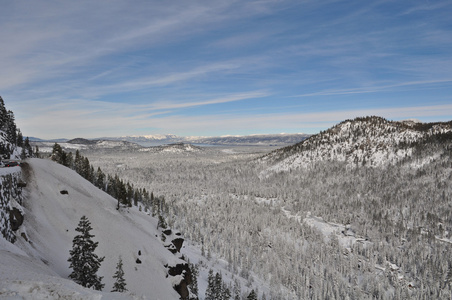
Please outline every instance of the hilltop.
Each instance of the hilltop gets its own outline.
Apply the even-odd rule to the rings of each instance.
[[[396,163],[408,156],[412,156],[416,147],[434,136],[446,135],[452,131],[452,122],[421,123],[410,121],[390,121],[381,117],[372,116],[350,120],[346,120],[297,144],[276,150],[263,157],[262,161],[269,163],[271,171],[286,171],[297,168],[306,167],[316,162],[325,161],[345,162],[350,165],[359,166],[379,166]]]

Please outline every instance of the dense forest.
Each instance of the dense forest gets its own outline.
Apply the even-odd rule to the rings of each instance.
[[[367,120],[356,120],[343,135],[367,140],[369,149],[374,147],[366,132],[386,132],[398,140],[385,140],[386,155],[393,159],[386,161],[377,156],[380,163],[355,163],[354,159],[336,159],[331,155],[324,159],[312,159],[311,163],[285,170],[275,169],[275,165],[285,159],[268,160],[260,153],[240,150],[234,152],[213,148],[192,154],[145,153],[135,152],[127,155],[118,153],[87,153],[94,165],[103,166],[105,172],[114,174],[165,195],[169,207],[168,222],[203,247],[205,251],[227,261],[229,269],[247,279],[251,288],[257,279],[266,282],[268,288],[257,292],[259,297],[265,296],[272,299],[449,299],[452,279],[452,258],[449,254],[452,246],[451,187],[452,141],[450,132],[444,128],[427,134],[411,140],[402,137],[411,133],[402,126],[398,134],[383,123],[376,122],[372,131]],[[318,158],[323,152],[314,147],[300,154],[307,157]],[[363,152],[358,146],[355,152],[351,151],[348,156],[352,156]],[[327,139],[322,134],[314,139]],[[327,135],[339,139],[328,130]]]

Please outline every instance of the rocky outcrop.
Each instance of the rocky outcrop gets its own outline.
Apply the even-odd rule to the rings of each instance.
[[[5,239],[13,243],[17,239],[13,231],[17,230],[23,221],[23,215],[20,210],[20,205],[22,202],[22,187],[19,187],[18,183],[20,182],[21,172],[19,171],[14,171],[10,173],[0,176],[0,232]]]
[[[192,281],[192,277],[190,269],[188,263],[184,263],[182,264],[176,264],[178,265],[172,267],[168,267],[168,275],[174,277],[178,276],[182,276],[182,279],[179,284],[175,285],[174,288],[179,294],[183,300],[188,300],[189,298],[189,293],[188,286]]]
[[[164,245],[168,250],[174,254],[179,253],[183,245],[184,240],[179,232],[173,233],[171,229],[166,229],[162,231],[162,234],[165,235],[165,241],[171,241]]]
[[[17,231],[22,224],[23,224],[24,218],[24,217],[21,211],[17,208],[14,208],[9,211],[9,217],[11,228],[13,231]]]
[[[190,297],[189,293],[188,286],[192,281],[192,275],[188,263],[182,263],[174,266],[170,266],[166,265],[168,269],[168,276],[176,277],[180,277],[180,280],[177,280],[178,284],[173,284],[174,289],[177,291],[183,300],[188,300]],[[164,244],[164,245],[171,253],[175,254],[179,253],[183,245],[184,240],[179,232],[174,233],[171,229],[166,229],[162,231],[162,235],[164,235],[164,241],[171,241]]]

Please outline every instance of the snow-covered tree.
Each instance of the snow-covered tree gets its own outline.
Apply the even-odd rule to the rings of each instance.
[[[102,277],[98,276],[97,272],[100,267],[101,263],[104,259],[104,257],[98,257],[94,252],[98,245],[98,242],[95,242],[91,239],[95,236],[89,233],[92,229],[92,228],[90,223],[86,216],[82,216],[77,228],[75,230],[80,233],[74,237],[72,249],[70,251],[70,257],[68,260],[73,271],[68,277],[72,279],[77,283],[85,287],[92,288],[96,290],[101,290],[105,286],[102,283]]]
[[[205,300],[216,300],[215,288],[215,279],[212,268],[210,269],[208,273],[208,284],[205,295]]]
[[[116,271],[113,277],[113,278],[117,279],[116,280],[113,286],[112,292],[122,292],[127,291],[126,284],[124,277],[123,264],[122,259],[120,256],[119,259],[118,263],[116,267]]]
[[[198,283],[199,269],[197,265],[190,263],[189,262],[189,266],[191,271],[192,276],[192,280],[190,284],[189,283],[189,288],[191,296],[190,299],[198,299]]]

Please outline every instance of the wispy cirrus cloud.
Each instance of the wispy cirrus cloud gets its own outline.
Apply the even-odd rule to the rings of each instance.
[[[102,132],[133,134],[140,130],[155,130],[159,133],[171,132],[194,135],[208,128],[226,134],[248,131],[301,131],[305,128],[319,128],[335,118],[372,113],[392,117],[391,110],[400,115],[399,107],[435,107],[451,101],[452,83],[452,35],[449,2],[441,0],[434,3],[397,3],[389,1],[375,1],[370,4],[359,1],[211,1],[203,0],[168,3],[159,1],[136,1],[133,6],[126,0],[63,2],[52,0],[44,2],[28,2],[12,1],[5,3],[0,11],[0,39],[7,42],[0,52],[0,90],[8,107],[14,110],[19,126],[26,135],[49,136],[74,136],[77,130],[88,131],[90,136],[100,136]],[[408,109],[407,118],[417,117],[442,116],[440,110],[420,110]],[[446,106],[442,113],[451,113]],[[355,107],[355,111],[345,109]]]
[[[291,96],[295,98],[298,97],[329,96],[339,95],[358,94],[374,93],[381,92],[391,90],[403,87],[417,87],[419,88],[431,85],[438,85],[446,84],[448,85],[452,83],[452,78],[448,79],[428,80],[421,81],[404,82],[392,84],[365,87],[357,88],[345,89],[331,90],[319,91],[319,92],[303,94]]]

